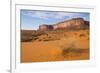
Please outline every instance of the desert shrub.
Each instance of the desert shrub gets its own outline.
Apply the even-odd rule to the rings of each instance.
[[[35,30],[21,30],[21,42],[30,42],[30,41],[38,39],[37,35]]]
[[[34,32],[31,34],[35,37],[45,34],[43,31],[37,31],[35,32]]]
[[[26,42],[31,41],[33,37],[32,36],[32,31],[28,30],[21,30],[21,42]]]
[[[61,39],[53,34],[47,34],[49,35],[44,34],[38,37],[41,41],[53,41],[58,40]]]
[[[40,39],[38,39],[38,41],[43,41]]]
[[[31,34],[36,31],[32,30],[21,30],[21,35],[33,35]]]
[[[87,49],[77,48],[74,43],[73,43],[68,46],[70,47],[62,46],[64,47],[60,47],[62,48],[62,53],[60,54],[64,57],[70,53],[78,54],[85,53],[89,52],[89,49]]]
[[[68,52],[69,54],[69,48],[63,48],[62,51],[62,56],[65,56]]]
[[[84,37],[86,35],[84,34],[80,34],[80,37]]]
[[[62,52],[62,56],[65,56],[70,53],[75,53],[73,54],[77,53],[75,54],[87,53],[88,51],[88,49],[75,48],[69,48],[71,47],[67,48],[63,48]]]
[[[42,41],[49,41],[51,40],[45,39]]]
[[[51,41],[58,40],[58,38],[51,37],[47,37],[42,39],[44,41]]]
[[[60,45],[60,48],[62,49],[62,52],[61,55],[64,57],[65,56],[68,55],[69,53],[74,52],[77,50],[77,45],[76,45],[76,41],[75,38],[71,38],[69,39],[69,42],[66,42],[66,40],[65,40],[65,43]],[[68,40],[67,40],[68,41]],[[67,46],[66,46],[67,45]]]
[[[65,46],[67,45],[65,44],[61,46],[62,50],[62,56],[64,56],[69,53],[72,48],[75,48],[75,44],[72,42],[70,43],[69,41],[69,47]]]
[[[28,42],[32,41],[33,37],[31,36],[21,36],[21,42]]]
[[[81,53],[82,53],[82,50],[79,48],[75,49],[77,48],[72,48],[68,47],[70,48],[64,48],[62,51],[62,55],[64,56],[70,53],[78,53],[76,54]]]

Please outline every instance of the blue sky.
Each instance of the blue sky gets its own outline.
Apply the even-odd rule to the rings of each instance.
[[[21,12],[20,16],[21,14],[21,29],[30,30],[36,30],[40,27],[38,26],[43,24],[52,25],[59,22],[70,19],[75,18],[81,17],[82,18],[88,21],[89,21],[89,13],[75,12],[66,12],[52,11],[42,11],[36,10],[38,11],[34,10],[23,10],[22,8]]]

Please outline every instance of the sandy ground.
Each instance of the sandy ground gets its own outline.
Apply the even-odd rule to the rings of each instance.
[[[62,34],[56,35],[62,38],[58,39],[60,40],[44,41],[39,41],[37,40],[29,42],[21,42],[21,61],[22,63],[33,62],[40,62],[55,61],[60,61],[75,60],[85,60],[89,59],[89,31],[87,30],[82,30],[78,31],[65,32]],[[62,35],[65,34],[64,36]]]

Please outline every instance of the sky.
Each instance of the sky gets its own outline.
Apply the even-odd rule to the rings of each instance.
[[[40,27],[39,26],[43,24],[52,25],[59,22],[67,20],[74,18],[83,18],[85,20],[89,21],[89,15],[90,17],[89,13],[79,12],[68,12],[54,11],[46,11],[32,10],[28,10],[22,9],[20,14],[21,18],[21,29],[28,30],[36,30]]]

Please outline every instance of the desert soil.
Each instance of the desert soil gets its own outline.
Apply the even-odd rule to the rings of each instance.
[[[47,35],[42,35],[38,37],[38,39],[27,42],[21,42],[21,61],[22,63],[33,62],[40,62],[55,61],[66,61],[71,60],[69,61],[74,60],[88,60],[89,58],[89,30],[87,29],[85,30],[69,31],[66,32],[56,33],[56,35],[52,33],[50,33]],[[48,38],[50,39],[51,37],[51,40],[48,40]],[[45,39],[47,40],[44,40]]]

